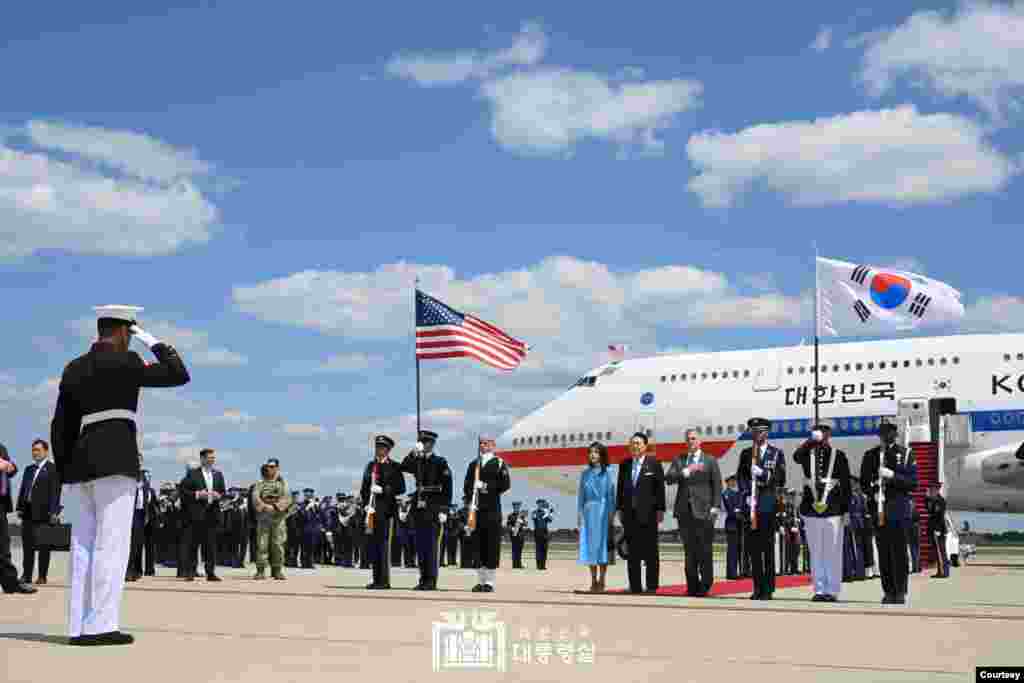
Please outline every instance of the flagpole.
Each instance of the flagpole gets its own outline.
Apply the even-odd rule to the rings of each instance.
[[[420,370],[420,362],[417,351],[416,344],[416,332],[419,277],[415,277],[414,296],[414,304],[413,308],[414,318],[414,353],[416,373],[416,433],[415,438],[418,442],[421,429],[421,393]]]
[[[814,328],[814,393],[813,397],[814,419],[814,424],[817,425],[820,420],[819,391],[820,383],[820,358],[819,354],[820,338],[820,294],[819,287],[818,254],[817,246],[815,241],[814,245],[815,259],[815,295]]]

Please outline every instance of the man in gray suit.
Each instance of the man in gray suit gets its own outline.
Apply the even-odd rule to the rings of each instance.
[[[665,479],[667,485],[678,485],[674,512],[685,547],[685,568],[688,597],[706,597],[713,584],[713,544],[715,519],[718,515],[722,492],[722,478],[717,459],[702,452],[700,439],[695,430],[691,429],[686,431],[687,453],[676,456]]]

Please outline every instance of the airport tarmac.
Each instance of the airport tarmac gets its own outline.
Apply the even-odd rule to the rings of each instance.
[[[414,592],[417,570],[393,569],[391,591],[365,591],[368,571],[324,567],[313,570],[288,570],[288,581],[251,581],[252,570],[222,569],[222,583],[178,581],[167,568],[126,588],[121,629],[137,636],[136,644],[124,647],[78,648],[65,645],[66,553],[55,554],[49,583],[33,596],[0,596],[0,645],[8,682],[110,681],[251,683],[317,680],[324,675],[348,674],[385,681],[459,680],[586,681],[906,681],[974,680],[975,666],[1024,664],[1018,630],[1024,626],[1024,557],[1011,554],[984,554],[946,580],[929,580],[927,573],[913,576],[908,606],[881,606],[878,580],[845,584],[839,605],[812,604],[808,587],[779,590],[771,602],[751,602],[746,595],[707,598],[574,594],[589,585],[589,574],[567,557],[550,559],[547,571],[511,569],[506,556],[493,594],[471,593],[477,575],[474,570],[442,569],[439,592]],[[662,564],[662,584],[682,582],[682,565],[672,560]],[[609,567],[608,588],[625,587],[625,563]],[[539,657],[550,644],[550,658]]]

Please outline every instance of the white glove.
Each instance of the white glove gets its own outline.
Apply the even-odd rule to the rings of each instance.
[[[688,479],[691,474],[691,471],[689,466],[683,468],[682,473],[683,477]]]
[[[379,485],[375,484],[371,486],[371,492],[378,495],[382,495],[383,493],[383,488]]]
[[[842,516],[842,522],[844,527],[848,527],[850,524],[850,515],[847,513]]]
[[[439,513],[439,514],[438,518],[440,523],[442,524],[446,523],[447,518],[447,514],[443,513]]]
[[[709,511],[712,517],[717,517],[719,514],[719,508],[715,507],[712,507]]]
[[[764,470],[759,466],[753,463],[751,467],[752,469],[752,473],[754,477],[759,477],[763,474]]]
[[[137,325],[132,325],[130,328],[130,332],[138,339],[149,348],[151,348],[160,342],[160,341]]]
[[[486,490],[486,486],[485,482],[481,481],[476,481],[474,484],[475,489],[479,491],[483,492]]]
[[[415,449],[417,453],[421,454],[424,452],[425,448],[423,444],[423,443],[418,441],[415,446]]]
[[[891,479],[894,475],[894,471],[886,467],[883,466],[879,468],[879,474],[882,478],[887,479]]]
[[[819,442],[823,441],[824,436],[822,431],[817,429],[812,431],[811,435],[812,441]]]
[[[366,512],[369,513],[374,514],[375,512],[375,507],[366,506]]]

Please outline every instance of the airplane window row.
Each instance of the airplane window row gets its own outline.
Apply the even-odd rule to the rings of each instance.
[[[950,358],[946,357],[896,361],[888,361],[835,364],[822,364],[819,368],[819,373],[860,371],[869,370],[880,370],[930,366],[928,367],[955,365],[959,365],[961,361],[957,355]],[[682,373],[661,376],[660,382],[674,382],[697,381],[698,377],[702,381],[708,380],[749,378],[751,374],[750,370],[723,370],[721,371],[709,371]],[[801,374],[799,375],[814,374],[814,365],[808,366],[787,367],[787,375]],[[1017,355],[1018,360],[1024,360],[1024,353]],[[1010,361],[1011,357],[1008,353],[1003,359]]]
[[[1012,354],[1006,353],[1008,354],[1004,354],[1004,362],[1012,362],[1013,358]],[[1024,353],[1020,353],[1016,354],[1016,361],[1024,361]]]
[[[878,431],[883,419],[876,417],[867,418],[831,419],[825,420],[842,431],[863,432],[870,433]],[[777,434],[800,434],[809,433],[812,423],[808,420],[784,420],[772,422],[771,427],[771,432]],[[748,431],[745,425],[719,425],[715,426],[701,426],[695,427],[696,432],[703,437],[725,435],[736,436]]]
[[[603,437],[606,442],[612,441],[612,431],[602,433],[598,432],[578,433],[517,438],[513,439],[513,447],[549,445],[555,445],[569,443],[591,443],[596,440],[600,441]],[[647,430],[649,437],[652,433],[652,430]]]

